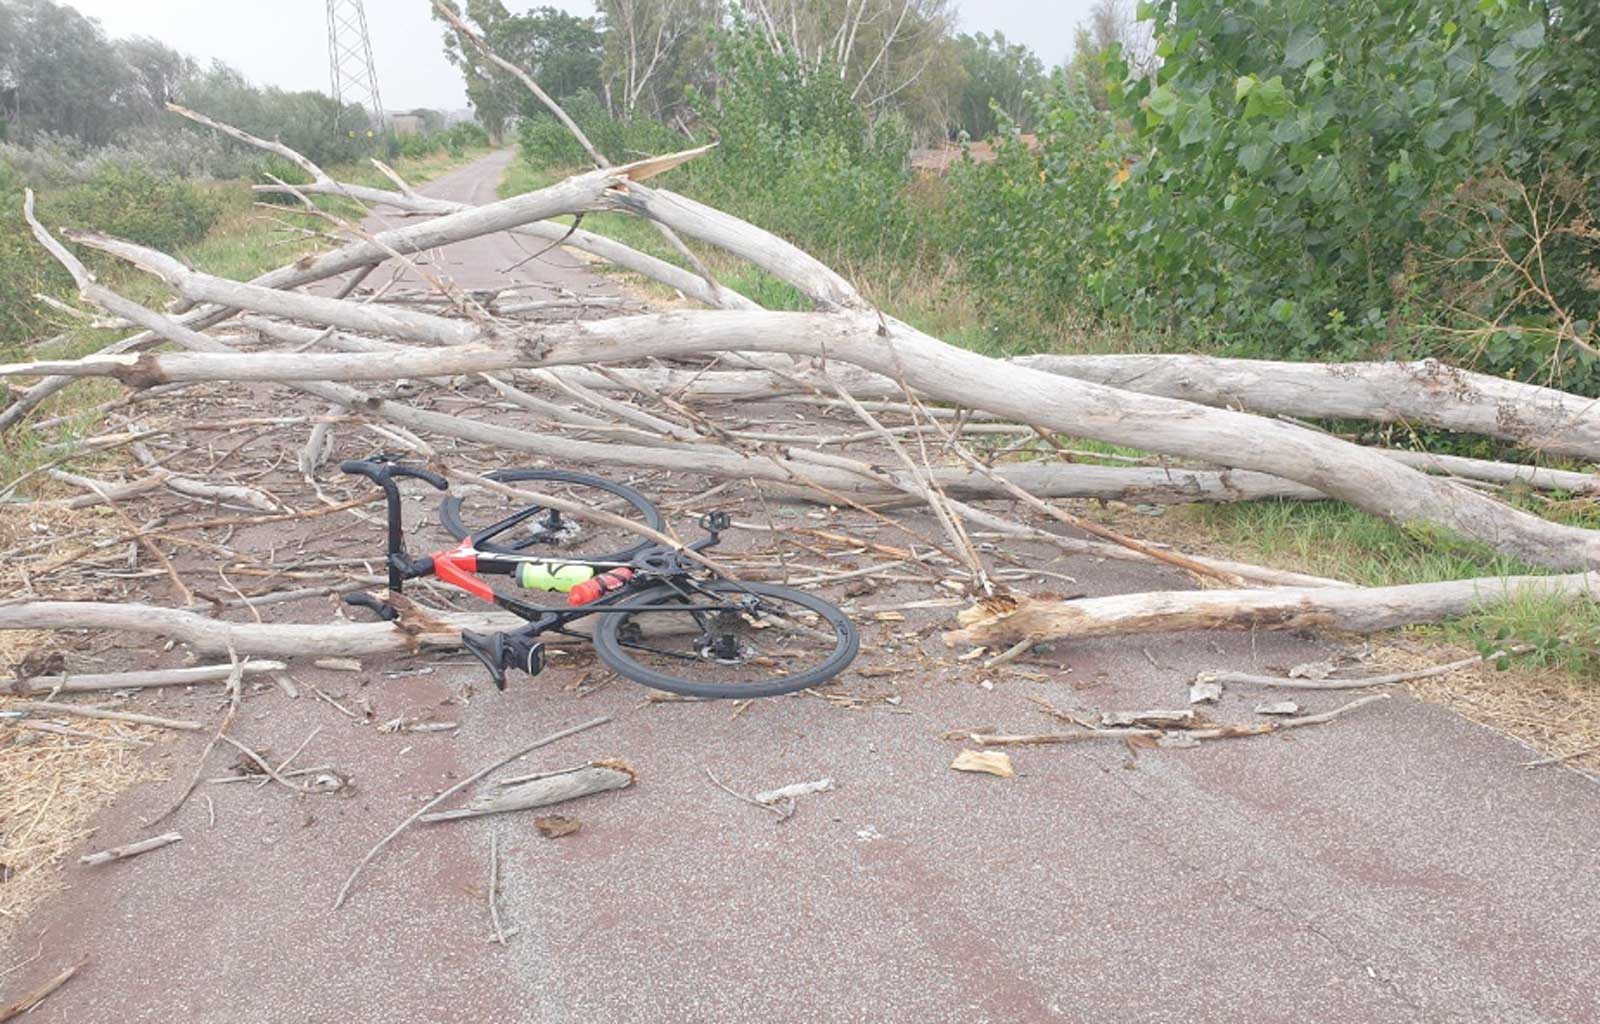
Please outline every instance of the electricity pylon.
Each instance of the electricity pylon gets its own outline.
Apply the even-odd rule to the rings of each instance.
[[[358,105],[365,109],[371,118],[370,130],[381,133],[384,126],[384,116],[362,0],[327,0],[327,15],[332,94],[342,118],[345,105]]]

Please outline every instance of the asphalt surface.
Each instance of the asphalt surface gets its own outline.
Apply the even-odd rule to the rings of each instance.
[[[369,662],[363,675],[296,671],[305,695],[297,702],[270,688],[252,693],[233,732],[255,747],[286,753],[321,726],[299,764],[333,764],[354,777],[351,794],[300,798],[276,786],[209,785],[170,821],[185,841],[122,865],[66,869],[71,888],[35,914],[0,961],[0,970],[42,948],[41,959],[4,979],[2,1003],[87,953],[91,964],[27,1019],[46,1022],[597,1021],[1574,1022],[1600,1020],[1599,789],[1576,772],[1518,767],[1530,754],[1517,743],[1401,694],[1326,726],[1187,749],[1129,749],[1109,742],[1012,749],[1017,778],[953,773],[951,729],[1051,730],[1030,696],[1081,711],[1184,706],[1188,680],[1205,668],[1267,669],[1325,657],[1342,644],[1304,636],[1205,634],[1061,645],[1021,663],[1031,676],[982,671],[939,643],[950,612],[931,610],[886,623],[863,617],[863,657],[842,688],[863,702],[848,710],[809,693],[750,704],[643,702],[647,691],[622,681],[589,691],[582,661],[497,693],[459,659]],[[439,790],[538,737],[604,713],[613,722],[541,750],[507,771],[527,772],[622,756],[640,772],[638,785],[554,809],[583,823],[576,835],[546,840],[526,813],[410,829],[366,869],[344,910],[330,909],[344,876],[381,837]],[[191,772],[204,737],[163,744],[175,778],[135,790],[100,818],[94,848],[143,837],[142,819],[168,806]],[[1038,565],[1073,576],[1090,595],[1187,586],[1171,571],[1037,553]],[[785,823],[710,783],[706,769],[740,793],[828,776],[838,789],[805,797]],[[311,695],[313,685],[380,721],[420,713],[462,724],[458,733],[383,734]],[[490,197],[502,155],[433,182],[431,195]],[[491,842],[500,852],[508,946],[493,945],[485,897]],[[461,248],[440,265],[470,287],[484,259],[509,257],[503,239]],[[166,714],[215,715],[215,689],[149,701]],[[1264,693],[1234,691],[1211,713],[1244,722]],[[614,294],[576,266],[561,286]],[[1351,697],[1316,693],[1301,702],[1319,712]],[[233,760],[213,754],[214,776]]]

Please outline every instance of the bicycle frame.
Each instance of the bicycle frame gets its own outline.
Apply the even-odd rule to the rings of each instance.
[[[556,564],[588,567],[598,572],[627,567],[633,576],[590,603],[566,609],[542,607],[496,591],[483,576],[514,576],[524,564],[554,562],[547,556],[480,552],[477,545],[508,531],[546,508],[537,505],[521,510],[462,540],[458,545],[416,559],[406,552],[400,495],[395,477],[415,477],[442,491],[449,489],[447,480],[429,471],[380,457],[373,459],[341,462],[341,471],[367,477],[385,490],[387,509],[387,549],[388,589],[391,595],[402,593],[404,582],[431,576],[528,621],[528,627],[485,637],[463,631],[463,645],[489,669],[498,687],[505,689],[505,659],[535,675],[543,665],[542,646],[532,639],[546,632],[564,633],[571,622],[596,614],[659,611],[675,614],[737,610],[734,603],[674,605],[669,608],[619,608],[622,599],[642,589],[665,583],[693,601],[691,570],[679,550],[659,545],[643,549],[627,561],[563,560]],[[683,550],[699,552],[719,543],[719,533],[729,525],[727,514],[713,511],[700,519],[708,536],[684,546]],[[386,621],[395,621],[400,613],[393,605],[364,592],[344,596],[346,604],[369,609]]]

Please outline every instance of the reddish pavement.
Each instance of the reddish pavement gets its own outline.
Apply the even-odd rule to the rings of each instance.
[[[982,673],[939,645],[939,610],[865,624],[863,666],[899,666],[900,674],[844,677],[848,693],[877,700],[850,711],[808,694],[757,702],[739,716],[725,703],[642,704],[646,691],[623,681],[580,695],[581,669],[554,668],[499,695],[458,659],[367,664],[364,675],[296,671],[306,695],[296,702],[269,688],[251,695],[233,732],[245,743],[285,754],[321,725],[299,764],[333,764],[354,775],[354,795],[299,798],[276,786],[217,785],[196,796],[172,821],[184,842],[124,864],[66,871],[71,888],[32,917],[0,960],[1,970],[43,948],[40,960],[4,979],[0,1004],[87,953],[92,963],[27,1019],[32,1022],[658,1021],[662,1022],[1377,1021],[1574,1022],[1600,1020],[1599,788],[1575,772],[1517,767],[1530,755],[1517,743],[1402,695],[1332,724],[1278,736],[1134,753],[1109,743],[1012,750],[1018,777],[1004,779],[947,770],[962,744],[939,738],[948,728],[1050,729],[1029,695],[1071,710],[1182,706],[1188,680],[1202,668],[1262,669],[1327,656],[1335,644],[1292,636],[1197,635],[1064,645],[1025,664],[1045,680]],[[639,769],[638,785],[558,808],[583,823],[577,835],[546,841],[524,813],[411,829],[367,869],[344,910],[330,909],[342,879],[373,843],[440,789],[533,739],[602,713],[615,722],[543,749],[511,770],[520,773],[618,755]],[[140,819],[168,805],[190,772],[204,738],[165,744],[175,780],[135,790],[100,819],[95,848],[141,837]],[[1037,565],[1071,575],[1092,595],[1186,585],[1166,570],[1040,555]],[[839,789],[805,798],[787,823],[736,800],[707,781],[705,767],[741,793],[829,775]],[[376,721],[425,712],[462,723],[458,734],[382,734],[310,695],[314,684],[350,705],[370,701]],[[500,842],[509,946],[492,945],[484,894],[492,836]],[[215,689],[140,701],[169,714],[215,715]],[[487,161],[433,183],[433,195],[479,190],[498,169]],[[1228,692],[1215,717],[1247,721],[1261,693]],[[1301,702],[1324,711],[1350,695],[1314,694]],[[470,682],[470,702],[443,705]]]

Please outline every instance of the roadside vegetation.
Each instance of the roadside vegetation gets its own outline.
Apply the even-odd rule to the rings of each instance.
[[[571,86],[565,106],[604,153],[619,161],[717,139],[716,151],[673,172],[669,187],[774,230],[849,273],[882,308],[922,329],[995,356],[1043,351],[1169,351],[1299,360],[1437,358],[1483,371],[1600,397],[1600,51],[1593,44],[1600,17],[1589,7],[1534,2],[1457,5],[1290,3],[1249,8],[1164,1],[1140,6],[1136,23],[1114,2],[1099,3],[1070,62],[1046,74],[1033,54],[1000,38],[945,35],[957,67],[943,104],[866,106],[852,99],[852,65],[825,75],[753,20],[712,31],[650,113],[601,100],[611,58],[597,29],[593,79]],[[1404,583],[1532,571],[1473,546],[1419,537],[1340,504],[1286,502],[1167,510],[1166,526],[1193,543],[1363,584]],[[1536,648],[1530,660],[1588,673],[1600,665],[1600,614],[1594,606],[1531,601],[1448,628],[1450,638],[1488,645],[1513,637]],[[545,185],[583,166],[582,152],[555,119],[527,105],[504,195]],[[801,297],[778,281],[711,252],[706,259],[722,281],[769,306],[801,308]],[[1389,431],[1385,444],[1520,461],[1528,454],[1427,431]],[[1596,527],[1600,516],[1595,499],[1518,493],[1509,497],[1553,520]],[[618,215],[589,214],[582,225],[669,260],[676,258],[649,226]],[[913,159],[944,143],[963,149],[945,174],[919,172]]]
[[[14,104],[0,112],[0,359],[21,358],[31,345],[48,340],[50,356],[69,357],[96,350],[126,333],[125,329],[96,327],[93,312],[77,310],[71,278],[33,239],[22,218],[23,190],[33,189],[45,224],[96,230],[168,251],[200,269],[237,279],[250,278],[329,244],[329,223],[285,205],[269,211],[256,206],[250,186],[273,176],[296,182],[303,172],[165,112],[166,95],[266,137],[281,137],[345,181],[390,187],[367,157],[379,156],[415,184],[487,151],[488,135],[474,123],[446,127],[435,113],[434,130],[408,136],[366,135],[366,113],[354,107],[339,112],[329,97],[253,86],[224,64],[202,69],[195,61],[151,39],[113,40],[70,8],[44,1],[0,0],[0,80],[50,81],[52,88],[18,92]],[[70,417],[73,434],[89,431],[97,421],[92,409],[115,391],[92,382],[53,398],[41,415]],[[160,305],[166,300],[160,283],[87,251],[80,254],[105,282],[144,302]],[[0,451],[0,478],[9,482],[63,453],[33,444],[27,431],[10,436]],[[340,217],[359,219],[364,214],[354,202],[319,197],[318,206]],[[48,51],[72,53],[43,75],[31,62]]]

